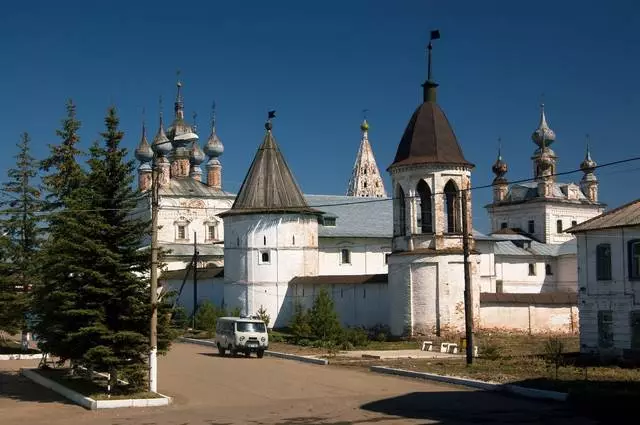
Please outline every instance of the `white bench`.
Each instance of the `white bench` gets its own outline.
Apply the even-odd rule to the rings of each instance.
[[[447,348],[449,349],[446,351],[454,354],[457,354],[458,352],[458,348],[457,344],[453,343],[449,343]]]
[[[432,341],[423,341],[421,349],[423,351],[432,351],[432,347],[433,343]]]
[[[451,343],[441,343],[440,351],[441,353],[445,353],[448,352],[448,348],[450,344]]]

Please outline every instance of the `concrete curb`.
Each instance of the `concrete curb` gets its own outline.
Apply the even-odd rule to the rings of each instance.
[[[322,365],[326,365],[330,362],[326,359],[319,358],[307,356],[303,356],[277,352],[267,350],[264,354],[274,357],[304,362],[307,363]]]
[[[294,360],[313,364],[326,365],[329,363],[327,359],[323,359],[309,356],[303,356],[266,350],[265,355],[291,360]],[[184,342],[193,344],[213,347],[217,347],[214,341],[202,340],[190,338],[181,337],[177,340]]]
[[[9,360],[40,360],[43,356],[42,352],[37,354],[4,354],[0,355],[0,361]]]
[[[378,373],[423,379],[486,390],[511,393],[530,398],[560,401],[566,401],[569,394],[559,392],[535,389],[509,384],[504,384],[481,381],[468,378],[441,375],[423,372],[417,372],[380,366],[371,366],[370,371]]]
[[[163,398],[145,399],[132,399],[110,400],[96,400],[85,396],[41,375],[35,371],[37,369],[30,369],[22,368],[20,371],[22,375],[38,384],[54,391],[66,398],[81,406],[91,410],[107,408],[142,407],[154,407],[167,406],[172,402],[172,398],[159,393],[155,393]]]

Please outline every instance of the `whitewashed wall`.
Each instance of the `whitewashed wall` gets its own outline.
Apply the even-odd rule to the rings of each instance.
[[[388,269],[385,259],[386,255],[391,252],[391,240],[386,238],[319,238],[319,275],[349,275],[372,274],[382,274],[387,273]],[[342,264],[341,249],[346,249],[350,250],[351,258],[351,264]]]
[[[496,292],[496,269],[494,249],[494,242],[490,241],[486,241],[478,240],[475,247],[480,254],[477,257],[479,262],[478,265],[478,277],[480,284],[480,292]]]
[[[505,304],[504,303],[493,305],[480,305],[480,320],[479,324],[481,329],[495,329],[536,333],[556,332],[561,333],[576,333],[578,330],[578,310],[576,306],[552,305],[541,305]]]
[[[556,290],[563,292],[577,292],[578,282],[578,275],[577,254],[569,254],[567,255],[559,256],[556,260]]]
[[[552,271],[556,269],[555,260],[551,259],[546,260],[538,258],[523,256],[511,256],[495,255],[496,269],[496,280],[502,280],[503,292],[512,293],[530,293],[551,292],[555,290],[555,280],[556,272],[552,275],[546,275],[545,264],[550,263],[552,267]],[[529,266],[530,262],[534,264],[536,275],[529,275]]]
[[[640,239],[640,228],[627,227],[618,229],[594,231],[578,234],[578,269],[579,289],[578,293],[581,316],[580,327],[581,351],[586,352],[598,352],[598,310],[611,310],[613,314],[613,333],[614,345],[613,349],[605,351],[620,354],[623,350],[631,348],[631,335],[630,312],[640,310],[640,281],[629,281],[628,276],[628,260],[627,245],[630,240]],[[611,281],[597,281],[596,276],[596,246],[601,243],[611,243],[612,277]]]
[[[223,220],[216,216],[232,207],[233,199],[219,198],[183,198],[163,196],[160,199],[160,206],[158,218],[159,223],[158,238],[159,242],[194,244],[194,231],[197,236],[197,243],[202,244],[212,242],[208,239],[207,226],[212,223],[217,226],[216,242],[224,240],[224,229]],[[186,239],[178,239],[178,223],[186,226]]]

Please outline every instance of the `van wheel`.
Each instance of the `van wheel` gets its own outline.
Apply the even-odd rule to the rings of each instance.
[[[218,342],[217,347],[218,351],[220,356],[224,356],[226,351]]]
[[[258,350],[257,353],[257,357],[259,358],[263,358],[264,354],[264,350]]]

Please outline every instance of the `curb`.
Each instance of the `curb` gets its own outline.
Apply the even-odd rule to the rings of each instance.
[[[172,402],[172,398],[158,393],[162,398],[148,399],[133,399],[111,400],[96,400],[85,396],[39,374],[33,369],[22,368],[19,373],[36,383],[54,391],[66,398],[81,406],[91,410],[107,408],[140,407],[154,407],[167,406]]]
[[[326,365],[330,362],[326,359],[318,358],[314,357],[304,356],[290,354],[271,351],[265,351],[265,354],[274,357],[298,361],[308,363],[322,365]]]
[[[308,363],[322,365],[326,365],[329,363],[327,359],[323,359],[314,357],[295,355],[291,354],[272,351],[266,350],[264,353],[269,356],[281,358],[290,360],[294,360]],[[212,347],[217,347],[214,341],[193,339],[192,338],[181,337],[177,339],[182,342],[183,342]]]
[[[40,353],[38,354],[4,354],[0,355],[0,361],[9,360],[38,360],[42,359],[43,355],[44,354]]]
[[[378,373],[400,376],[423,379],[463,386],[492,391],[506,392],[530,398],[559,401],[566,401],[568,397],[568,393],[536,389],[509,384],[503,384],[458,377],[441,375],[423,372],[417,372],[380,366],[371,366],[370,371]]]

